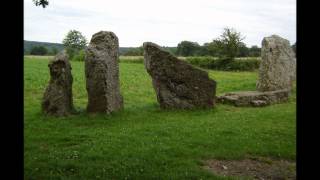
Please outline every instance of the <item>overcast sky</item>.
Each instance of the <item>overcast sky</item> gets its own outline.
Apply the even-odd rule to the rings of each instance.
[[[254,45],[261,46],[262,38],[273,34],[277,34],[287,39],[293,44],[296,40],[296,0],[186,0],[88,0],[49,0],[49,6],[45,8],[40,7],[33,4],[32,0],[24,0],[24,39],[27,40],[49,42],[61,43],[63,39],[69,30],[74,29],[79,31],[90,41],[93,34],[101,30],[112,31],[118,36],[121,47],[132,47],[141,46],[143,42],[150,41],[158,44],[162,46],[176,46],[182,40],[194,41],[200,44],[211,41],[222,33],[224,27],[229,27],[234,28],[245,36],[244,42],[249,46]]]

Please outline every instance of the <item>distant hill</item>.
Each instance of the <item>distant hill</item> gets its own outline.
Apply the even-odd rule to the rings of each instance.
[[[43,46],[47,48],[50,53],[54,47],[55,48],[59,51],[62,51],[64,49],[63,44],[55,43],[44,42],[30,41],[24,40],[24,54],[29,54],[31,49],[33,48],[31,47],[38,46]]]
[[[62,51],[64,49],[63,44],[57,43],[44,42],[32,41],[24,40],[24,54],[30,54],[30,50],[35,46],[43,46],[47,48],[50,53],[54,47],[59,51]],[[119,50],[120,55],[121,55],[131,50],[137,48],[135,47],[120,47]]]

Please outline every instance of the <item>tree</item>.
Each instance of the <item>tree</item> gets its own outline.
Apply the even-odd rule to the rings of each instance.
[[[66,36],[63,41],[63,44],[65,48],[68,55],[69,55],[70,59],[72,59],[74,55],[78,54],[80,50],[84,49],[86,47],[87,43],[87,41],[85,37],[79,31],[75,30],[70,30]]]
[[[246,47],[246,44],[241,42],[239,45],[239,51],[237,55],[239,57],[248,57],[249,55],[249,49],[250,48]]]
[[[221,57],[226,58],[232,60],[236,57],[239,52],[239,47],[243,44],[242,41],[244,38],[241,34],[234,29],[230,28],[224,28],[223,34],[214,42],[217,43],[218,51],[219,51],[218,55]]]
[[[34,4],[37,6],[42,6],[44,8],[49,5],[49,1],[47,0],[33,0]]]
[[[195,55],[198,50],[200,49],[200,45],[197,42],[183,41],[179,43],[177,47],[177,55],[182,56],[191,56]]]
[[[169,47],[163,46],[162,48],[167,51],[175,55],[177,55],[177,47]]]
[[[140,47],[134,48],[131,49],[123,54],[125,56],[142,56],[143,54],[143,48],[141,45]]]
[[[58,53],[58,49],[56,47],[52,47],[51,52],[52,55],[56,55]]]
[[[48,52],[47,48],[46,48],[43,46],[36,46],[32,47],[32,48],[30,52],[31,55],[46,55]]]
[[[259,46],[254,45],[250,47],[252,48],[249,49],[249,56],[252,57],[257,57],[261,56],[261,48],[257,47]]]
[[[84,61],[85,59],[85,52],[83,49],[79,51],[72,59],[72,61]]]
[[[28,50],[24,47],[24,55],[26,55],[30,54]]]

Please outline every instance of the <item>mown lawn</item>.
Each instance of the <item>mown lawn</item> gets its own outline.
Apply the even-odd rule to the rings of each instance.
[[[295,160],[296,152],[296,100],[294,91],[288,103],[274,105],[261,108],[241,108],[218,104],[215,108],[208,110],[180,111],[164,111],[159,108],[149,75],[145,71],[143,64],[135,63],[120,63],[120,69],[121,91],[124,98],[124,110],[110,115],[88,115],[85,111],[87,96],[85,88],[84,62],[72,62],[72,71],[74,79],[73,87],[74,103],[80,114],[65,118],[55,118],[42,116],[40,107],[42,96],[49,79],[48,62],[47,58],[24,57],[24,169],[25,179],[140,179],[229,179],[216,176],[201,168],[203,160],[214,158],[223,159],[239,159],[249,156],[259,156]],[[258,72],[235,72],[209,71],[211,77],[217,81],[217,94],[231,91],[254,90]]]

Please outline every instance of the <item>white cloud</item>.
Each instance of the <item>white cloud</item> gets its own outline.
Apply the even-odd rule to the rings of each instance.
[[[181,0],[164,0],[160,1],[140,0],[131,1],[129,0],[119,0],[115,1],[107,0],[49,0],[49,4],[48,8],[36,7],[31,0],[25,0],[24,35],[26,40],[30,40],[52,42],[61,42],[65,35],[69,30],[74,29],[81,31],[89,41],[93,34],[101,30],[114,31],[118,37],[122,47],[131,46],[139,46],[146,41],[152,41],[164,46],[176,46],[180,41],[185,40],[195,41],[201,44],[210,41],[220,35],[224,27],[232,27],[239,31],[246,36],[245,43],[250,46],[253,45],[260,45],[263,37],[277,34],[287,39],[293,44],[296,40],[296,4],[295,0],[281,0],[283,1],[271,0],[267,1],[263,0],[199,0],[195,1]]]

